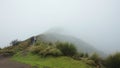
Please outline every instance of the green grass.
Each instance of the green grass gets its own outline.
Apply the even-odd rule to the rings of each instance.
[[[32,65],[33,66],[38,66],[40,68],[95,68],[93,67],[88,65],[81,61],[78,61],[73,59],[69,57],[61,56],[63,57],[49,57],[43,58],[37,55],[29,54],[26,56],[21,56],[20,54],[16,54],[15,57],[14,55],[12,59],[19,62]]]

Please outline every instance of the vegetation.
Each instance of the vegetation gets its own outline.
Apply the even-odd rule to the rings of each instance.
[[[62,54],[62,52],[58,49],[53,47],[49,47],[45,49],[42,51],[38,53],[43,56],[45,57],[48,56],[52,55],[50,56],[61,56]]]
[[[27,54],[29,55],[22,57],[24,56],[22,56],[19,54],[21,53],[15,55],[15,57],[14,55],[12,59],[17,61],[20,62],[27,64],[31,64],[33,67],[44,68],[96,68],[93,66],[89,65],[82,61],[75,60],[69,57],[62,56],[60,57],[50,57],[50,56],[45,58],[37,55],[31,54]]]
[[[58,43],[53,44],[51,43],[37,42],[33,45],[31,45],[31,40],[27,39],[29,40],[26,40],[18,44],[13,46],[14,45],[7,47],[6,47],[1,50],[0,49],[0,54],[4,55],[5,56],[12,56],[14,55],[13,59],[24,63],[24,62],[30,64],[35,65],[33,64],[39,61],[34,61],[33,63],[33,60],[38,57],[40,58],[38,59],[49,59],[47,60],[49,61],[45,60],[46,61],[45,63],[51,62],[48,60],[52,58],[53,61],[56,62],[57,62],[57,60],[59,60],[61,61],[58,61],[58,65],[59,67],[57,67],[57,68],[62,67],[61,66],[59,66],[59,64],[65,66],[65,65],[63,64],[67,64],[67,65],[71,64],[71,68],[74,68],[76,65],[77,68],[77,66],[85,68],[91,67],[93,67],[91,68],[96,67],[94,60],[87,59],[89,58],[89,55],[86,53],[78,53],[75,46],[72,44],[65,42],[67,43],[56,42]],[[66,62],[62,62],[64,57],[67,58],[69,58],[66,56],[72,57],[68,59],[71,60],[71,59],[73,60],[73,61],[82,63],[85,64],[80,66],[76,64],[75,66],[74,62],[72,65],[72,61],[70,61],[68,64],[68,60]],[[54,66],[56,67],[55,65],[51,66],[51,64],[48,64],[48,67],[54,68]],[[67,67],[63,67],[61,68],[69,68],[69,66],[66,66]],[[20,61],[19,59],[16,58],[19,57],[19,58],[21,57]],[[46,63],[45,65],[43,61],[43,63],[44,65],[42,66],[46,66]],[[53,57],[55,58],[59,58],[55,60],[56,59],[53,59]],[[41,67],[41,65],[38,65],[38,67]],[[26,62],[26,61],[30,61],[31,62]],[[52,56],[51,57],[51,58],[48,57]],[[29,60],[26,59],[30,58],[29,59]],[[25,60],[21,60],[21,59],[23,59]],[[35,57],[36,55],[37,57]]]
[[[72,56],[76,54],[77,52],[76,48],[73,44],[67,43],[57,43],[56,46],[63,54],[63,55],[68,56]]]
[[[13,40],[10,44],[13,46],[17,45],[22,41],[18,41],[17,39],[15,40]]]
[[[8,46],[10,47],[6,47],[0,50],[0,55],[5,56],[12,56],[16,53],[15,52],[12,48],[12,46]]]
[[[111,55],[105,60],[105,64],[107,68],[120,68],[120,53],[115,53],[117,54]]]
[[[30,52],[34,53],[32,54],[37,54],[46,48],[43,46],[31,46],[29,50],[30,50]]]
[[[51,56],[49,55],[54,56],[62,56],[60,55],[68,56],[72,56],[77,53],[77,51],[73,44],[65,43],[56,43],[56,45],[52,45],[52,43],[44,43],[40,42],[42,43],[36,43],[36,45],[32,46],[29,48],[30,52],[32,52],[34,54],[40,55],[46,57],[47,56]]]
[[[16,53],[12,50],[0,50],[0,55],[4,56],[4,57],[8,56],[12,56]]]
[[[73,44],[65,42],[64,43],[62,42],[53,43],[39,42],[34,42],[34,45],[33,43],[32,45],[33,40],[32,42],[31,39],[26,39],[28,40],[22,41],[15,40],[11,42],[12,46],[9,46],[2,49],[0,49],[0,55],[5,56],[13,56],[13,59],[23,63],[31,64],[32,66],[36,66],[40,68],[79,68],[77,67],[82,68],[106,68],[104,67],[109,68],[120,68],[120,53],[117,53],[113,55],[108,56],[107,58],[103,60],[102,57],[101,59],[97,53],[95,53],[92,55],[91,56],[87,53],[80,52],[78,53],[76,48]]]
[[[89,58],[93,60],[94,60],[96,64],[99,64],[100,60],[100,58],[98,54],[96,53],[95,53]]]
[[[30,43],[29,39],[22,42],[18,42],[20,43],[15,45],[15,43],[13,43],[18,41],[13,41],[12,43],[13,45],[6,47],[0,50],[0,55],[7,56],[12,56],[18,52],[26,50],[30,45],[29,43]],[[11,44],[11,43],[10,42],[10,44]]]

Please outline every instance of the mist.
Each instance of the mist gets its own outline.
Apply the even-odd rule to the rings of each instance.
[[[11,41],[15,39],[24,40],[32,36],[34,36],[45,32],[49,30],[56,29],[56,31],[62,33],[74,36],[81,39],[102,51],[109,53],[120,51],[120,6],[119,4],[120,2],[119,0],[74,0],[59,0],[61,1],[53,0],[0,0],[0,43],[0,47],[3,47],[8,46]]]

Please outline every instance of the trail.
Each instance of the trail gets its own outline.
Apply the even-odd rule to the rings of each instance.
[[[8,57],[0,57],[0,68],[32,68],[30,65],[24,64],[14,61],[10,60],[10,58]]]

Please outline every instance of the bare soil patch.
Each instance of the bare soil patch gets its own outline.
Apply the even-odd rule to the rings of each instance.
[[[29,65],[25,64],[14,61],[10,60],[10,57],[4,57],[0,56],[0,68],[33,68]]]

